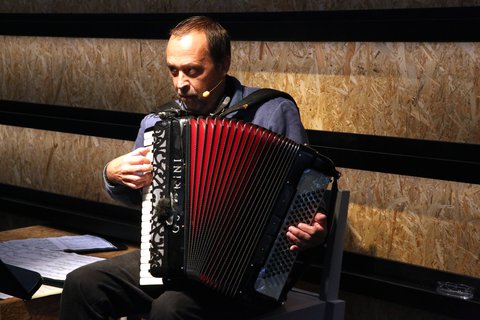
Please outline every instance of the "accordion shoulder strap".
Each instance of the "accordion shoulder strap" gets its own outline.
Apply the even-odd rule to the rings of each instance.
[[[257,105],[278,97],[282,97],[290,100],[295,103],[295,100],[288,93],[273,89],[267,88],[262,88],[253,92],[240,101],[234,105],[229,107],[220,109],[215,111],[212,115],[222,118],[231,113],[240,110],[250,108]],[[190,113],[187,111],[182,109],[175,100],[171,100],[166,103],[155,108],[154,113],[161,113],[159,112],[170,113],[179,116],[183,115],[187,115]]]
[[[234,105],[224,109],[218,110],[214,113],[214,115],[222,118],[231,113],[239,110],[246,109],[265,102],[278,97],[282,97],[290,100],[295,103],[295,100],[288,93],[281,91],[273,89],[267,88],[262,88],[253,92],[240,101]]]

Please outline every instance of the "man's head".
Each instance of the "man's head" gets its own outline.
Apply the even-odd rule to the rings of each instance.
[[[230,40],[228,33],[221,25],[206,17],[196,15],[181,22],[171,30],[166,52],[166,61],[177,93],[181,100],[185,103],[189,110],[205,114],[214,110],[225,89],[225,77],[229,69],[231,57]],[[211,92],[207,97],[201,96],[206,91]]]

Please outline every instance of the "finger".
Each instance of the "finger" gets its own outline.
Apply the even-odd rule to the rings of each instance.
[[[298,224],[297,228],[304,233],[309,235],[311,237],[309,238],[315,237],[319,237],[323,234],[325,230],[324,226],[317,222],[315,222],[311,225],[300,223]],[[300,237],[303,234],[299,234]]]
[[[290,251],[294,251],[303,249],[305,247],[305,243],[293,233],[294,232],[292,229],[293,232],[288,231],[286,235],[289,241],[292,243],[290,247],[289,248]]]
[[[318,223],[323,226],[326,226],[327,222],[327,216],[325,214],[318,212],[317,212],[314,217],[313,221]]]
[[[290,241],[294,244],[298,246],[301,250],[321,244],[324,240],[326,236],[325,229],[317,223],[315,223],[316,227],[310,226],[305,224],[303,225],[306,229],[302,229],[298,227],[292,226],[288,228],[287,236]]]
[[[127,163],[134,165],[137,164],[151,164],[151,160],[147,157],[143,155],[129,155],[129,156],[125,158]]]
[[[152,147],[150,146],[146,146],[148,147],[140,147],[136,149],[131,152],[130,151],[130,155],[134,155],[133,156],[137,155],[146,156],[150,151],[151,153]]]
[[[118,168],[118,170],[115,175],[121,180],[124,181],[131,181],[138,180],[139,178],[152,171],[152,166],[148,164],[137,165],[125,164]]]
[[[317,212],[314,217],[311,224],[301,223],[298,224],[297,227],[307,233],[313,236],[324,233],[327,223],[327,217],[324,213]]]
[[[305,237],[305,236],[302,231],[295,227],[292,226],[288,228],[287,235],[288,240],[290,240],[293,244],[300,245],[305,239],[302,238]]]
[[[298,244],[301,242],[308,241],[311,239],[312,235],[307,232],[306,231],[294,226],[290,226],[288,229],[288,234],[289,232],[292,236],[292,240],[296,243]],[[309,227],[311,226],[305,225]]]
[[[127,173],[142,172],[151,171],[153,168],[151,160],[143,154],[137,154],[141,151],[138,149],[134,151],[116,159],[111,162],[116,164],[116,168],[123,173]]]
[[[124,165],[130,165],[147,164],[151,164],[151,160],[147,155],[144,151],[149,149],[148,148],[148,147],[144,148],[140,148],[133,151],[119,158],[121,160]],[[141,149],[145,149],[146,150],[141,150]]]
[[[152,173],[148,173],[144,175],[137,175],[135,174],[122,176],[122,181],[125,185],[130,187],[134,189],[138,189],[146,186],[151,184],[152,180]]]
[[[133,164],[128,167],[129,170],[128,173],[137,174],[142,175],[153,171],[153,165],[150,163],[144,163],[142,164]]]

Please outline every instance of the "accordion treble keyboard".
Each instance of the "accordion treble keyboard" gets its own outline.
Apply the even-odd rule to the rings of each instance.
[[[150,244],[151,222],[152,214],[151,216],[152,206],[152,186],[143,189],[141,222],[141,226],[140,269],[140,285],[159,285],[163,284],[162,278],[152,276],[149,270],[151,257],[150,254]],[[145,132],[144,141],[144,146],[151,146],[153,143],[153,131]],[[153,161],[153,154],[149,152],[148,156],[151,161]]]

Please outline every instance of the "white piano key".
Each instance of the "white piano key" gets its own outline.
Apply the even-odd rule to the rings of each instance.
[[[147,262],[142,262],[140,265],[140,270],[143,271],[147,270],[147,272],[150,268],[150,264],[148,259]],[[146,258],[148,257],[143,257]]]
[[[140,277],[143,278],[151,278],[153,277],[148,270],[140,270]]]
[[[140,263],[143,264],[149,264],[149,260],[150,260],[148,256],[141,256],[140,259]]]
[[[148,220],[144,220],[142,219],[141,225],[142,235],[145,234],[149,234],[151,229],[150,221],[150,217]],[[146,231],[145,233],[142,231]]]
[[[151,277],[153,278],[140,278],[140,285],[163,285],[163,283],[162,278],[157,278]]]
[[[149,213],[144,213],[141,215],[142,221],[148,221],[150,220],[152,215],[148,212]]]

